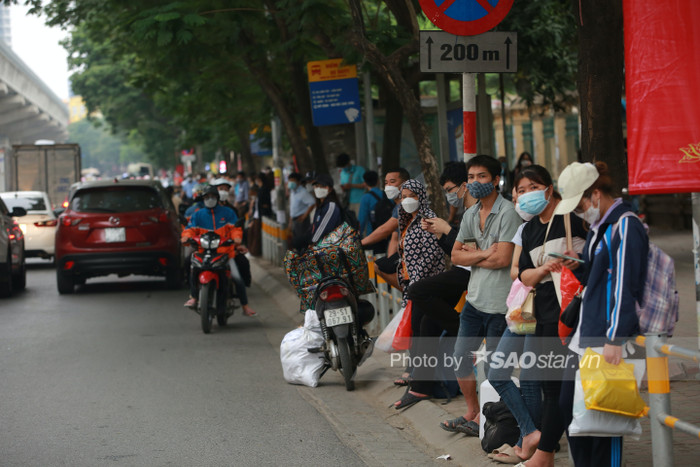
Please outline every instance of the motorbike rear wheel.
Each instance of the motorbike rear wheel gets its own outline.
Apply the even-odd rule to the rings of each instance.
[[[214,297],[215,289],[210,282],[202,285],[199,292],[199,304],[201,319],[201,323],[202,329],[205,334],[209,334],[211,330],[214,314],[213,305],[215,308]]]
[[[355,384],[352,378],[353,378],[356,369],[350,351],[350,347],[347,338],[339,338],[337,343],[340,360],[340,370],[343,375],[347,392],[355,390]]]

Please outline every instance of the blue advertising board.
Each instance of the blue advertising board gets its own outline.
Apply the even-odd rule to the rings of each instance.
[[[342,59],[308,62],[310,101],[314,126],[320,126],[353,123],[361,121],[361,109],[359,91],[359,85],[355,66],[341,66]]]

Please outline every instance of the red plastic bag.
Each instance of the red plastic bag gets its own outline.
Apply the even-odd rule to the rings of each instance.
[[[411,317],[412,303],[409,299],[405,308],[403,311],[401,319],[396,330],[392,344],[392,347],[396,350],[408,350],[411,346],[411,340],[412,334]]]
[[[561,296],[561,305],[560,316],[572,300],[583,288],[580,282],[574,275],[572,271],[566,267],[562,267],[560,288]],[[571,335],[574,329],[565,325],[560,319],[558,323],[558,334],[564,345],[566,340]]]

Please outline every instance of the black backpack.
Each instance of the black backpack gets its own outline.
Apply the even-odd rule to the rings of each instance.
[[[498,402],[488,402],[484,404],[482,416],[485,416],[484,429],[484,434],[481,443],[482,448],[485,452],[489,453],[505,444],[515,446],[520,436],[520,430],[516,420],[503,400]]]
[[[382,225],[390,219],[393,213],[395,206],[395,202],[391,200],[383,193],[381,197],[371,190],[368,193],[378,200],[370,212],[370,222],[373,230]]]

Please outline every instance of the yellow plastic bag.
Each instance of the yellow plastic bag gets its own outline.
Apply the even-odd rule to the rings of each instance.
[[[580,362],[580,372],[586,408],[611,413],[638,418],[644,415],[645,402],[640,396],[634,374],[634,365],[623,361],[618,366],[606,362],[603,356],[587,348]]]

